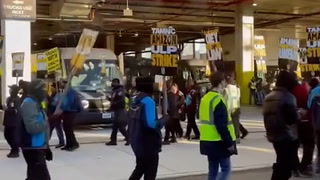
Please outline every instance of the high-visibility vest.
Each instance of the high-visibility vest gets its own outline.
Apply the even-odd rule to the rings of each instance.
[[[228,110],[232,110],[238,108],[240,108],[240,89],[235,85],[229,85],[225,88],[227,96],[226,97],[226,101],[228,109]]]
[[[46,103],[45,101],[42,101],[41,104],[42,109],[46,109],[47,104]]]
[[[218,141],[222,141],[222,139],[215,126],[214,112],[215,108],[221,101],[226,105],[225,101],[222,96],[221,94],[214,92],[210,91],[205,95],[201,98],[200,107],[199,107],[200,133],[200,141],[210,141],[214,142]],[[229,111],[228,113],[228,117],[227,122],[228,120],[228,124],[227,126],[231,137],[234,142],[236,139],[235,132],[231,117]]]
[[[129,110],[129,105],[130,101],[129,98],[125,97],[125,109],[128,110]]]

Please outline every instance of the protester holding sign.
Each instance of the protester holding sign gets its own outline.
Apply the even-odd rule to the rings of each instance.
[[[150,42],[151,40],[151,64],[154,68],[157,73],[163,75],[176,75],[178,56],[177,52],[178,50],[178,38],[175,29],[171,27],[168,28],[152,28],[152,32]],[[165,72],[160,71],[161,67],[164,71]]]
[[[206,45],[207,53],[207,57],[210,63],[209,64],[209,65],[211,72],[216,71],[217,69],[214,61],[221,60],[222,60],[222,50],[220,41],[219,37],[218,30],[211,30],[207,31],[204,31]]]
[[[279,52],[279,56],[278,54],[279,60],[279,68],[281,69],[293,71],[297,70],[298,60],[299,59],[298,46],[299,42],[297,41],[299,40],[286,38],[282,38],[280,39]]]

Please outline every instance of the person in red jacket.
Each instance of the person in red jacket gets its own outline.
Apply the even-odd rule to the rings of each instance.
[[[300,163],[299,168],[301,174],[307,176],[312,176],[312,165],[313,155],[315,144],[313,125],[312,122],[309,117],[307,111],[308,113],[307,103],[309,94],[308,90],[305,85],[299,83],[298,80],[296,73],[292,73],[297,83],[293,86],[292,93],[296,98],[297,102],[297,107],[303,111],[305,111],[305,116],[301,117],[301,120],[297,123],[298,128],[299,140],[298,148],[301,143],[303,147],[303,157]],[[300,174],[296,172],[295,171],[295,175],[297,176]]]

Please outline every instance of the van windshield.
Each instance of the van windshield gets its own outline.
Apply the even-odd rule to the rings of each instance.
[[[119,69],[115,63],[115,61],[101,60],[87,59],[84,64],[81,71],[78,75],[73,77],[71,81],[71,86],[74,88],[85,91],[92,90],[99,90],[97,89],[106,90],[110,90],[111,88],[111,83],[112,79],[116,78],[120,78],[120,82],[122,80],[121,75]],[[69,60],[65,60],[65,65],[66,69],[70,69],[70,58]]]

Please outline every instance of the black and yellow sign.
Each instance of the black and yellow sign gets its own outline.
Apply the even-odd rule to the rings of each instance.
[[[285,38],[280,38],[279,45],[279,51],[278,55],[279,61],[279,68],[291,71],[296,71],[299,59],[299,52],[298,48],[299,44],[299,41],[295,39]]]
[[[35,21],[36,19],[36,0],[2,0],[0,1],[0,5],[1,9],[0,10],[2,19],[21,20]]]
[[[300,71],[303,72],[315,72],[320,71],[320,64],[300,64],[299,67],[300,67]]]
[[[300,64],[299,67],[300,72],[302,77],[307,78],[315,77],[316,76],[320,76],[320,64]]]
[[[58,48],[54,48],[49,50],[44,53],[46,57],[47,61],[47,74],[51,74],[54,73],[61,68],[60,63],[59,51]]]
[[[320,27],[309,27],[305,30],[307,30],[308,36],[306,46],[306,53],[305,51],[307,58],[307,63],[310,64],[320,64]]]
[[[223,52],[221,45],[219,37],[218,30],[207,30],[209,31],[204,31],[205,41],[206,42],[207,56],[208,60],[211,61],[222,60],[222,50]]]
[[[256,58],[259,57],[264,57],[266,56],[266,52],[265,43],[264,36],[255,36],[254,39],[254,55]]]
[[[177,50],[178,52],[178,39],[175,28],[170,27],[168,28],[152,28],[152,32],[150,40],[151,46],[151,65],[154,69],[156,73],[157,74],[168,75],[172,75],[176,74],[178,57]]]

